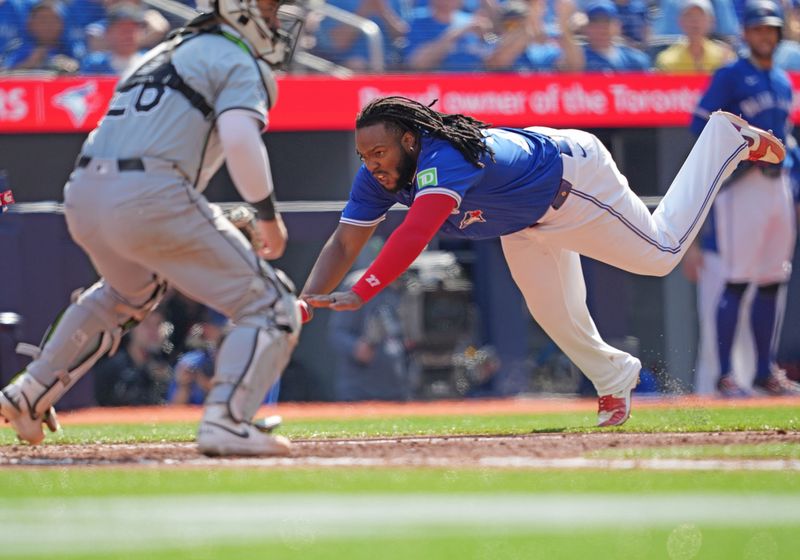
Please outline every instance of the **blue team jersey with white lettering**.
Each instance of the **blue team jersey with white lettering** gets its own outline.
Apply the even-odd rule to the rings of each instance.
[[[417,197],[433,193],[444,194],[455,198],[456,208],[440,230],[444,234],[471,239],[489,239],[512,233],[534,225],[552,204],[562,178],[563,168],[559,147],[551,138],[528,130],[491,128],[485,130],[486,144],[494,153],[494,161],[485,153],[480,160],[485,166],[481,169],[472,164],[448,141],[424,133],[421,138],[421,151],[418,157],[417,171],[411,186],[397,193],[392,193],[383,188],[363,164],[354,179],[349,199],[342,213],[341,222],[364,226],[374,225],[384,219],[386,213],[396,202],[409,207]]]
[[[786,71],[776,68],[765,70],[755,67],[749,59],[742,58],[717,70],[714,74],[707,90],[700,100],[692,119],[691,128],[694,133],[699,135],[711,113],[719,109],[740,115],[752,125],[772,132],[784,142],[792,128],[790,117],[792,103],[792,86]]]

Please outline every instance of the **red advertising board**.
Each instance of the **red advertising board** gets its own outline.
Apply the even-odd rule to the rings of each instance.
[[[358,110],[374,97],[396,94],[414,98],[426,103],[438,98],[437,109],[447,112],[466,113],[498,126],[625,127],[684,126],[689,123],[689,115],[708,80],[707,76],[640,74],[594,75],[542,74],[418,75],[360,76],[346,80],[320,76],[303,77],[292,76],[279,79],[279,100],[270,117],[270,129],[285,131],[320,130],[351,130]],[[0,133],[84,132],[92,129],[103,115],[113,91],[116,79],[84,76],[52,79],[0,78]]]

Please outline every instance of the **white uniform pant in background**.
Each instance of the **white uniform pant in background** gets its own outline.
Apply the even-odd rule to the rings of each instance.
[[[747,143],[733,125],[723,117],[713,114],[652,217],[645,205],[631,189],[607,150],[595,136],[583,131],[535,127],[530,130],[567,140],[573,156],[562,155],[564,166],[563,178],[573,184],[571,193],[559,210],[550,209],[536,225],[500,238],[513,278],[523,293],[532,316],[553,340],[593,383],[599,395],[617,393],[631,386],[641,367],[638,359],[605,343],[600,336],[586,306],[586,291],[578,255],[584,255],[633,273],[660,276],[668,274],[679,262],[699,230],[723,181],[748,154]]]
[[[755,372],[756,358],[750,315],[755,290],[759,285],[784,284],[789,280],[796,236],[794,209],[790,185],[786,173],[773,177],[765,176],[760,170],[753,168],[722,189],[716,199],[712,210],[714,217],[714,232],[719,252],[703,251],[703,262],[698,281],[698,311],[700,331],[696,372],[696,391],[702,394],[714,392],[720,374],[717,329],[717,312],[720,299],[727,282],[750,284],[741,301],[731,359],[732,374],[740,387],[751,387]],[[782,317],[786,301],[785,289],[778,293],[777,316]]]
[[[723,268],[722,272],[727,282],[738,283],[754,282],[759,285],[786,283],[790,276],[796,236],[794,206],[791,188],[787,174],[783,173],[776,177],[767,177],[756,168],[752,168],[734,182],[722,189],[714,204],[715,233]]]
[[[703,250],[703,261],[697,284],[697,308],[699,328],[699,336],[695,375],[695,392],[699,394],[715,394],[717,382],[721,374],[720,369],[716,320],[718,303],[726,284],[722,262],[719,253]],[[750,325],[750,310],[756,286],[752,284],[743,295],[732,351],[731,364],[733,377],[742,388],[751,386],[754,374],[754,366],[756,358],[754,342]]]

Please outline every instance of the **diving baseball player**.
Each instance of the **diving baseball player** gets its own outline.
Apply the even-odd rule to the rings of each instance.
[[[339,224],[319,256],[301,295],[311,306],[345,310],[357,309],[392,281],[409,266],[438,231],[470,239],[500,238],[508,265],[534,319],[592,381],[599,395],[598,426],[621,426],[629,417],[631,394],[641,370],[640,360],[605,343],[601,338],[586,307],[586,291],[579,258],[581,254],[638,274],[665,276],[675,267],[697,232],[722,181],[745,159],[778,163],[786,157],[783,145],[771,135],[732,115],[718,111],[712,117],[656,211],[652,216],[617,168],[609,152],[595,136],[583,131],[533,127],[524,129],[494,128],[465,115],[448,115],[403,97],[388,97],[369,102],[356,119],[356,147],[364,162],[357,174]],[[378,256],[350,291],[332,293],[393,203],[411,206],[405,220],[390,236]]]
[[[208,180],[225,160],[238,192],[257,210],[257,227],[266,246],[260,256],[276,258],[283,252],[288,234],[275,205],[268,157],[260,135],[277,94],[272,68],[287,63],[300,22],[281,30],[276,17],[280,0],[212,0],[201,8],[203,13],[146,55],[143,63],[120,81],[105,118],[87,139],[65,189],[65,216],[71,236],[87,252],[102,279],[83,293],[57,320],[37,356],[20,376],[0,392],[0,413],[24,440],[37,445],[44,437],[42,425],[57,426],[51,407],[102,355],[115,353],[123,333],[157,307],[168,282],[183,293],[233,319],[234,328],[221,344],[197,439],[199,450],[208,455],[283,455],[291,450],[288,439],[261,431],[252,420],[267,391],[284,370],[300,332],[300,318],[295,296],[280,275],[256,255],[240,231],[201,195]]]
[[[722,287],[713,306],[720,377],[716,383],[720,395],[732,397],[749,395],[751,391],[734,377],[731,358],[742,302],[749,285],[756,285],[749,314],[756,356],[753,386],[757,391],[774,395],[800,393],[800,385],[789,381],[775,362],[784,288],[789,278],[796,234],[793,202],[788,168],[782,163],[748,162],[741,164],[720,191],[710,216],[712,236],[704,240],[704,248],[718,252]],[[744,39],[749,47],[749,54],[716,71],[696,110],[690,127],[699,134],[713,110],[723,110],[742,116],[753,125],[770,130],[784,142],[791,134],[792,85],[786,73],[773,66],[773,56],[782,35],[783,18],[780,7],[771,0],[757,0],[746,5],[744,16]],[[703,273],[714,274],[713,266],[708,266]]]

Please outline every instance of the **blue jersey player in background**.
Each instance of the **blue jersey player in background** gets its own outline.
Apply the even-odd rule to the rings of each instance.
[[[785,158],[785,150],[778,139],[731,114],[718,112],[710,120],[658,208],[652,215],[626,182],[605,146],[593,135],[583,131],[545,128],[497,129],[463,114],[446,114],[401,96],[374,99],[356,118],[356,147],[363,164],[356,176],[340,222],[315,263],[301,295],[310,305],[342,311],[358,309],[411,265],[437,232],[472,239],[500,238],[506,261],[534,319],[593,383],[599,395],[598,426],[622,425],[630,415],[630,395],[638,380],[641,364],[637,358],[607,344],[601,337],[589,313],[580,261],[581,254],[638,274],[666,275],[676,266],[702,224],[721,182],[746,158],[777,163]],[[390,207],[397,202],[411,207],[402,224],[392,233],[372,264],[350,290],[333,293]]]
[[[704,319],[715,321],[719,368],[718,392],[724,397],[748,396],[750,381],[758,392],[780,395],[800,392],[800,385],[791,382],[776,364],[777,337],[780,333],[782,290],[789,279],[796,235],[794,213],[787,158],[785,163],[743,162],[723,188],[714,205],[711,224],[712,238],[707,240],[706,249],[716,249],[720,257],[723,288],[716,307],[715,317]],[[691,124],[692,130],[699,135],[712,111],[723,110],[742,116],[751,124],[771,131],[785,143],[791,135],[792,88],[788,75],[773,65],[773,56],[782,36],[783,18],[780,7],[771,0],[757,0],[746,4],[744,19],[744,39],[750,50],[736,61],[716,71],[707,90],[700,100]],[[737,379],[732,369],[731,356],[743,297],[751,283],[757,286],[749,314],[757,360],[746,379]]]

